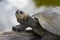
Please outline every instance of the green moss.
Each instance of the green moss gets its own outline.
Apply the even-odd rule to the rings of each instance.
[[[44,5],[49,6],[60,6],[60,0],[33,0],[35,3],[37,7]]]

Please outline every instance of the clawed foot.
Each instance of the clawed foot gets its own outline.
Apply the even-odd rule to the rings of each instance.
[[[25,30],[25,27],[21,25],[17,25],[12,27],[12,31],[17,31],[17,32]]]
[[[18,31],[19,33],[20,29],[21,28],[12,27],[12,31]]]

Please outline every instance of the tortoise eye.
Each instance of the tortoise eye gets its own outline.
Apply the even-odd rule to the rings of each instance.
[[[20,14],[23,14],[23,11],[20,11]]]

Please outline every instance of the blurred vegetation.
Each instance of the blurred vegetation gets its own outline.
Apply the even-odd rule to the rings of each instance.
[[[47,6],[51,6],[55,7],[56,6],[60,6],[60,0],[33,0],[35,3],[37,7],[39,7],[43,5]]]

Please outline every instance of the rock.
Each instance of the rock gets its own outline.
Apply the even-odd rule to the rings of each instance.
[[[13,32],[6,32],[0,33],[0,40],[39,40],[40,38],[40,36],[39,36],[32,31],[27,31],[15,32],[11,31]]]

